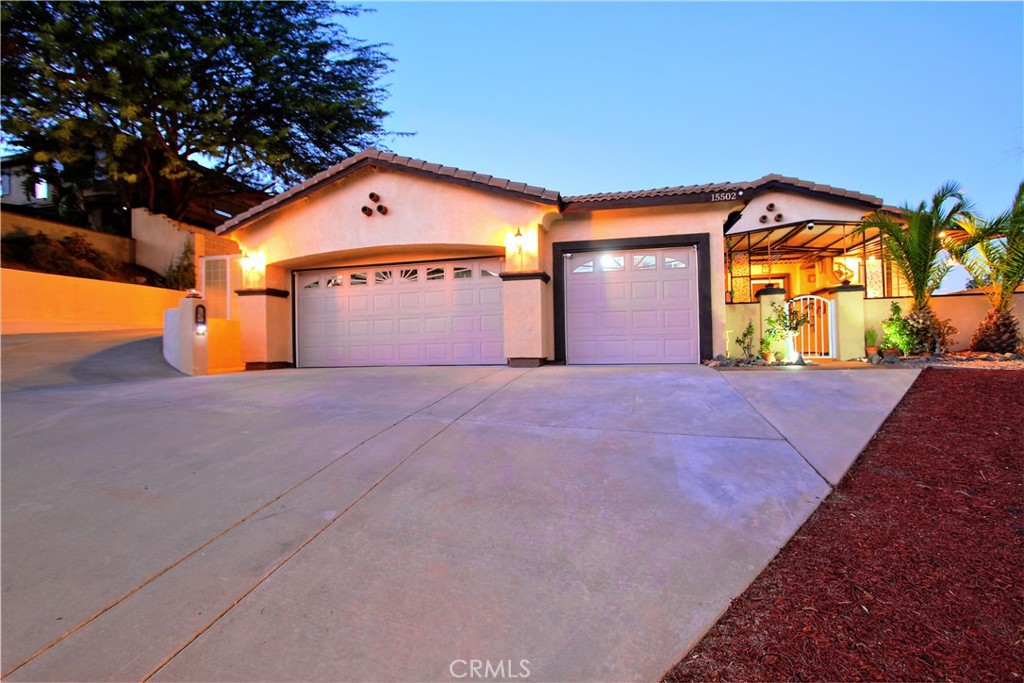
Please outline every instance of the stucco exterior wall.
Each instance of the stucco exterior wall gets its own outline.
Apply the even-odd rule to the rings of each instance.
[[[754,355],[758,353],[758,345],[762,332],[761,307],[759,302],[752,303],[730,304],[726,306],[726,355],[734,358],[743,356],[743,352],[735,340],[743,333],[749,323],[753,323],[754,335],[752,339],[752,348]]]
[[[599,240],[691,234],[709,234],[713,350],[714,355],[724,354],[727,344],[725,336],[726,322],[723,255],[724,251],[723,225],[728,215],[729,207],[715,205],[691,206],[681,206],[637,209],[602,210],[589,213],[569,214],[552,223],[545,240],[550,243],[586,240]],[[543,255],[543,269],[550,273],[552,269],[552,252],[548,248]]]
[[[948,319],[959,331],[953,336],[950,349],[955,351],[967,349],[970,339],[990,307],[988,301],[981,292],[938,295],[931,297],[932,308],[940,319]],[[864,299],[865,317],[865,328],[875,328],[880,342],[883,335],[881,321],[889,317],[891,301],[899,302],[904,316],[912,309],[913,301],[909,298]],[[1024,292],[1018,292],[1013,295],[1013,305],[1011,310],[1018,320],[1024,322]]]
[[[7,269],[0,270],[0,293],[2,297],[2,334],[11,334],[128,329],[158,329],[163,326],[165,309],[176,308],[184,295],[179,291],[128,284]]]
[[[350,265],[386,260],[394,261],[498,254],[503,253],[508,235],[518,227],[526,229],[537,224],[552,207],[401,172],[368,168],[354,173],[308,196],[295,201],[231,234],[245,252],[265,255],[267,264],[290,268]],[[376,208],[377,203],[387,207],[387,215],[375,211],[369,218],[361,213],[361,206]],[[368,196],[372,191],[381,197],[378,203],[371,202]]]
[[[730,230],[730,235],[755,230],[759,230],[811,220],[842,221],[858,221],[872,210],[863,206],[829,201],[794,192],[775,191],[762,194],[752,199],[739,220]],[[767,207],[770,203],[775,205],[771,211]],[[766,223],[760,220],[762,216],[766,216]],[[781,219],[775,220],[780,213]]]
[[[57,241],[69,235],[79,235],[85,238],[96,250],[109,256],[118,262],[135,263],[135,242],[130,238],[95,231],[52,221],[6,212],[0,212],[0,235],[4,238],[21,232],[30,235],[40,232]]]
[[[195,249],[191,232],[181,228],[165,216],[152,214],[146,209],[139,208],[131,210],[132,236],[136,241],[136,263],[160,274],[166,273],[170,265],[182,256],[186,245],[191,245],[194,253]]]
[[[131,212],[132,233],[136,243],[136,263],[161,274],[165,273],[170,265],[181,257],[186,244],[191,245],[193,253],[193,262],[198,264],[198,259],[203,256],[228,255],[239,254],[239,248],[232,240],[218,236],[214,232],[179,221],[173,220],[163,215],[150,213],[146,208],[135,208]]]

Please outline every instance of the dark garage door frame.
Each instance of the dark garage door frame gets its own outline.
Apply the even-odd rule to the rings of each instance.
[[[615,249],[645,249],[693,246],[697,247],[698,277],[698,311],[699,351],[701,360],[710,359],[713,355],[710,252],[710,236],[706,234],[683,234],[648,237],[560,242],[552,243],[552,265],[554,285],[553,295],[554,311],[554,361],[564,363],[566,358],[566,332],[564,254],[571,253],[596,252]]]

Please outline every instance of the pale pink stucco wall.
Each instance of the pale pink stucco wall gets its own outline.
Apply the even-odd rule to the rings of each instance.
[[[811,220],[835,221],[839,222],[858,221],[872,210],[861,206],[824,200],[798,193],[777,191],[765,193],[754,198],[743,212],[741,219],[731,228],[730,234],[734,234],[780,226]],[[775,203],[775,208],[770,213],[766,208],[769,203]],[[761,215],[768,215],[767,223],[760,223]],[[783,218],[779,221],[775,221],[775,216],[781,213]]]
[[[245,252],[265,254],[267,264],[290,268],[348,265],[382,260],[410,260],[452,256],[493,255],[503,253],[507,235],[518,226],[526,229],[539,223],[551,207],[407,173],[369,168],[357,172],[287,206],[232,234]],[[368,198],[370,192],[377,193],[388,210],[387,215],[363,216],[361,206],[376,207]]]

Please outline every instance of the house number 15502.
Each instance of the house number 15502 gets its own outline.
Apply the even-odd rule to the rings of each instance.
[[[721,193],[711,193],[711,201],[713,202],[735,200],[739,197],[737,192],[723,192]]]

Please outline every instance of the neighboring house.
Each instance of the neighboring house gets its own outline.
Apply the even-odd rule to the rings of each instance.
[[[881,257],[877,235],[851,236],[860,218],[884,205],[877,197],[772,174],[753,181],[564,197],[555,191],[368,149],[220,225],[216,231],[235,240],[242,249],[244,274],[232,317],[241,320],[243,357],[251,367],[300,366],[511,364],[693,363],[724,353],[753,310],[759,289],[773,284],[782,288],[787,299],[811,294],[828,303],[836,292],[856,290],[860,300],[900,294],[900,278]],[[835,356],[834,340],[825,339],[807,352]],[[821,317],[816,323],[821,332],[835,324]],[[863,353],[863,314],[859,334]]]
[[[30,208],[47,208],[53,206],[53,200],[49,186],[45,181],[27,184],[28,173],[33,163],[28,154],[20,154],[0,157],[0,201],[3,205]]]

